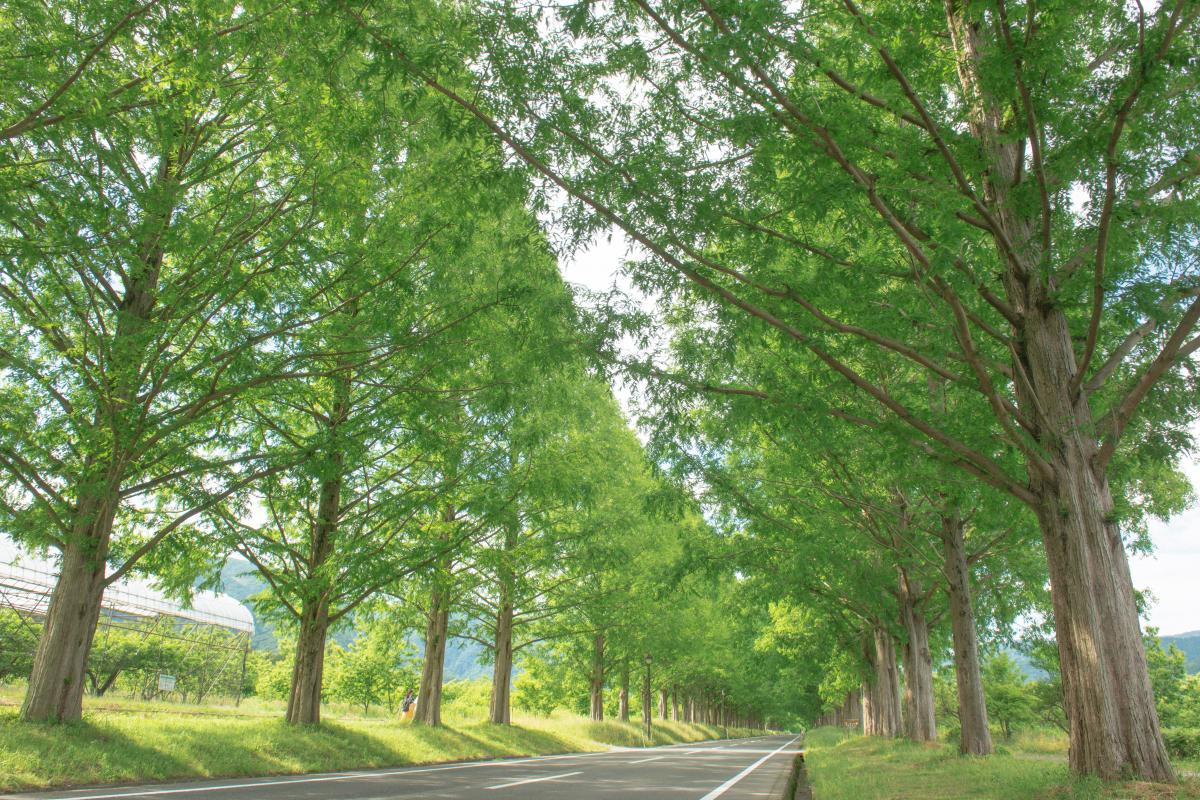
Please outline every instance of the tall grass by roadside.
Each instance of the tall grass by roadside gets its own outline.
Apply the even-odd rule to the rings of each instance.
[[[952,744],[941,743],[921,744],[895,739],[867,738],[828,727],[810,731],[805,740],[807,770],[816,798],[823,800],[1068,800],[1098,800],[1102,798],[1138,800],[1166,800],[1170,798],[1200,798],[1200,780],[1187,776],[1176,786],[1135,782],[1105,784],[1093,779],[1081,779],[1071,775],[1056,738],[1049,736],[1030,741],[1030,749],[1024,749],[1020,739],[1003,745],[994,756],[982,757],[961,756]]]

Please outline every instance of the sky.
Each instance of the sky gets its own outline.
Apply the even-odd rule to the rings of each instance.
[[[1149,590],[1154,598],[1144,618],[1144,625],[1158,628],[1161,635],[1170,635],[1200,630],[1200,504],[1194,506],[1167,522],[1151,522],[1150,530],[1155,549],[1151,555],[1133,557],[1130,564],[1135,588]],[[631,283],[620,272],[620,265],[627,252],[627,241],[617,232],[610,237],[598,237],[585,249],[563,260],[562,271],[565,280],[595,291],[606,291],[614,285],[628,293],[632,292]],[[1192,457],[1180,465],[1190,479],[1196,496],[1200,497],[1200,459]],[[626,413],[632,409],[626,387],[618,385],[613,388]],[[1197,421],[1196,439],[1200,443],[1200,421]]]

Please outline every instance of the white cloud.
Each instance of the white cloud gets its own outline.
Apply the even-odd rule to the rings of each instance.
[[[1130,565],[1135,587],[1150,591],[1156,599],[1146,614],[1147,624],[1158,628],[1163,635],[1200,630],[1200,505],[1195,505],[1166,523],[1152,522],[1149,529],[1156,549],[1151,555],[1131,558]],[[1191,457],[1180,466],[1190,479],[1196,492],[1200,496],[1200,458]]]

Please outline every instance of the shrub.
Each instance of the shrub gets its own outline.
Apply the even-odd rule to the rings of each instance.
[[[1167,750],[1170,757],[1178,759],[1200,759],[1200,728],[1177,728],[1173,729],[1164,729],[1163,734]]]

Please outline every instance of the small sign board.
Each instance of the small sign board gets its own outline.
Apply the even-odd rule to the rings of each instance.
[[[176,677],[172,675],[160,673],[158,676],[158,689],[161,691],[172,691],[175,689],[176,681]]]

